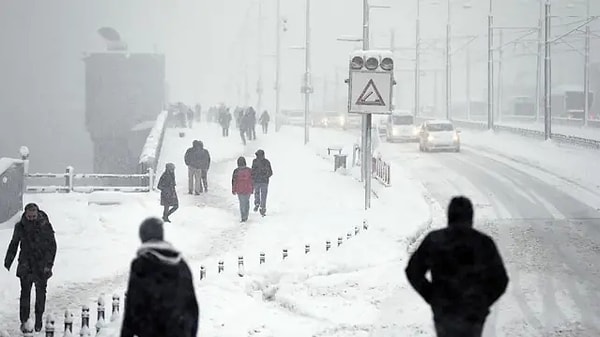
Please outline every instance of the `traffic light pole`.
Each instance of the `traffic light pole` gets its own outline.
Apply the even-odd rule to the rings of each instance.
[[[365,185],[365,210],[369,209],[371,204],[371,195],[372,169],[371,136],[372,114],[368,113],[363,116],[362,130],[363,134],[362,141],[362,165],[363,178]],[[368,0],[363,0],[363,50],[369,50],[369,19],[370,10]]]

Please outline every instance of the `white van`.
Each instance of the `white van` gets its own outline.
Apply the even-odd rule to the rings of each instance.
[[[392,115],[388,116],[386,127],[386,139],[388,142],[403,141],[414,142],[418,141],[419,134],[418,129],[414,124],[414,117],[408,112],[398,113],[394,112]]]

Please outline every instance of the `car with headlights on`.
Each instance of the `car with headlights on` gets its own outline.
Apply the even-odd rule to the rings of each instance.
[[[423,123],[419,131],[419,150],[427,152],[435,150],[450,150],[456,152],[460,152],[460,137],[459,135],[460,131],[456,130],[452,122],[447,120],[431,120]]]
[[[414,118],[410,112],[405,112],[401,113],[394,113],[388,116],[386,123],[386,132],[385,137],[388,142],[395,142],[399,141],[408,142],[416,142],[418,139],[418,128],[414,124]]]

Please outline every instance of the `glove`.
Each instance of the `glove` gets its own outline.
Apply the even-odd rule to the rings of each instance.
[[[50,278],[53,276],[52,269],[49,267],[45,267],[43,273],[45,278],[49,279]]]

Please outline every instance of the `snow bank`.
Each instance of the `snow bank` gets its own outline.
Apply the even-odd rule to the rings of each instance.
[[[140,164],[145,163],[154,163],[157,158],[160,154],[160,147],[162,142],[165,129],[165,124],[167,119],[168,113],[167,111],[164,111],[159,114],[149,135],[143,148],[139,161]],[[151,164],[150,167],[154,167]]]

